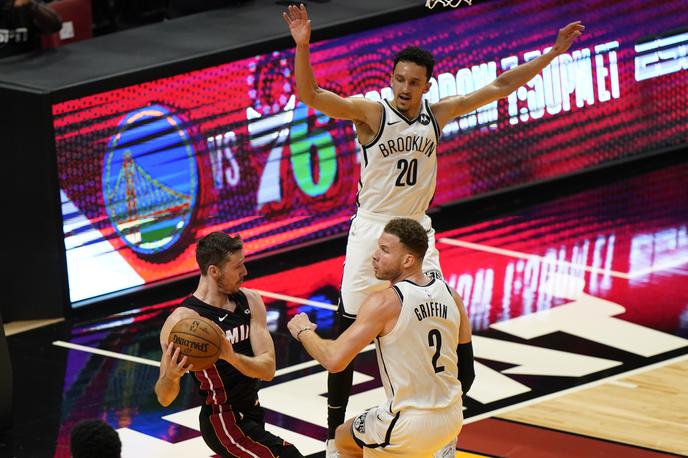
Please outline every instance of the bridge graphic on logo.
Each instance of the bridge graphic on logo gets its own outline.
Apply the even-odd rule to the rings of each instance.
[[[183,127],[181,121],[158,104],[129,113],[118,126],[117,132],[111,139],[106,157],[103,178],[103,195],[108,215],[113,226],[124,242],[137,253],[145,255],[160,253],[172,247],[181,237],[187,228],[195,207],[198,191],[198,174],[193,146],[188,133]]]

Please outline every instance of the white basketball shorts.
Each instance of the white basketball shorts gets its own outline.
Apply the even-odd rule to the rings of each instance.
[[[378,239],[382,234],[384,227],[394,216],[379,215],[359,209],[352,220],[347,241],[346,254],[341,287],[341,297],[344,315],[349,318],[355,318],[362,303],[371,294],[385,289],[390,286],[389,281],[376,280],[372,264],[372,257],[378,246]],[[423,261],[423,271],[430,276],[443,279],[439,259],[439,253],[435,246],[435,233],[429,216],[422,214],[414,218],[426,229],[428,236],[428,248]]]
[[[352,434],[357,444],[363,448],[363,457],[411,457],[415,458],[439,456],[446,449],[451,449],[450,443],[454,443],[461,429],[463,421],[462,404],[458,402],[450,406],[440,409],[426,410],[409,409],[400,411],[395,414],[390,413],[387,404],[371,408],[354,418],[352,426]]]

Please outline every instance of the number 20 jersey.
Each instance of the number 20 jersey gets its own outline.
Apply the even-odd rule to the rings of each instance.
[[[462,388],[458,376],[458,357],[457,352],[460,317],[459,310],[446,283],[438,279],[432,279],[428,285],[420,286],[406,279],[393,285],[401,301],[401,310],[397,322],[391,332],[375,340],[378,363],[390,413],[405,409],[441,409],[461,401]]]
[[[436,185],[437,165],[437,148],[440,132],[427,100],[422,100],[420,113],[412,121],[392,107],[389,101],[383,100],[381,104],[383,108],[381,123],[376,137],[366,145],[362,145],[361,176],[357,198],[357,205],[364,210],[383,215],[417,217],[425,213],[433,197]]]

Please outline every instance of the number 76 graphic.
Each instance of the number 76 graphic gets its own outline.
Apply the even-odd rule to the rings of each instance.
[[[292,94],[282,112],[268,116],[263,116],[251,107],[247,108],[248,129],[251,147],[256,148],[272,145],[260,182],[257,194],[257,208],[271,202],[278,202],[282,199],[280,166],[284,153],[285,145],[289,142],[291,169],[299,189],[309,196],[316,197],[326,193],[333,183],[337,172],[336,150],[332,136],[326,129],[320,129],[309,136],[308,127],[308,107],[302,103],[296,104],[296,97]],[[316,149],[318,157],[318,181],[315,183],[310,151],[312,146]],[[318,113],[316,127],[322,126],[331,119],[323,114]]]

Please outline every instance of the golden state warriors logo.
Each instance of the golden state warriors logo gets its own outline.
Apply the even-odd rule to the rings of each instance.
[[[177,243],[188,228],[198,200],[198,171],[192,139],[182,121],[166,108],[159,105],[153,105],[128,113],[119,124],[116,132],[110,140],[105,158],[102,183],[104,202],[109,219],[120,237],[136,254],[149,255],[164,252]]]

